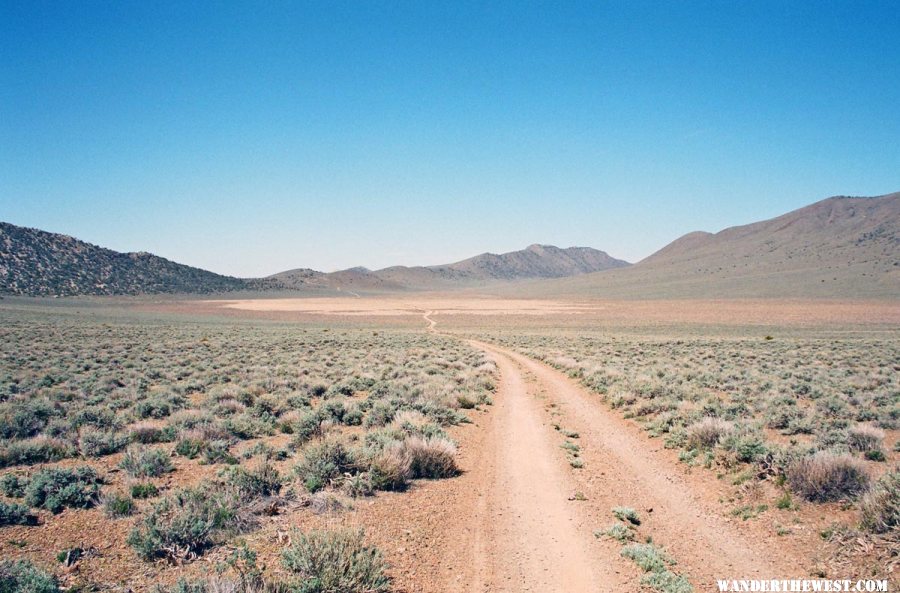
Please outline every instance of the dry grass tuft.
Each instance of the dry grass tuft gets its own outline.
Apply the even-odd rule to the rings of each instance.
[[[862,527],[868,531],[876,533],[893,533],[896,537],[900,537],[900,469],[895,469],[881,477],[867,494],[861,499],[860,506]]]
[[[733,423],[716,417],[706,417],[701,420],[693,424],[687,429],[688,435],[687,443],[689,448],[709,449],[714,447],[729,434],[735,429]]]
[[[852,451],[864,452],[880,450],[882,442],[885,436],[885,432],[877,427],[866,424],[859,424],[848,431],[848,444]]]
[[[786,474],[788,482],[793,490],[807,500],[817,502],[831,502],[854,497],[864,492],[869,485],[869,477],[862,462],[846,454],[837,454],[826,451],[819,451],[813,455],[802,458],[788,466]]]
[[[439,437],[423,438],[413,436],[404,440],[401,446],[410,461],[409,478],[430,478],[434,479],[452,477],[458,474],[459,470],[456,461],[457,446],[448,439]]]
[[[370,461],[371,482],[376,490],[398,491],[405,490],[408,484],[411,460],[405,453],[399,442],[396,445],[389,447],[375,455]]]

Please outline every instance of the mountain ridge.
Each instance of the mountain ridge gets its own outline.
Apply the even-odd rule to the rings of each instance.
[[[120,253],[65,235],[0,222],[0,293],[39,296],[110,295],[177,293],[194,294],[281,290],[332,294],[336,292],[400,292],[475,288],[521,296],[616,298],[767,298],[771,297],[862,298],[900,298],[900,192],[874,197],[833,196],[767,220],[729,227],[715,233],[696,231],[683,235],[634,265],[587,246],[563,248],[535,243],[522,250],[498,254],[486,252],[454,263],[429,266],[394,266],[374,271],[359,267],[327,273],[301,267],[258,279],[235,278],[180,264],[146,252]]]
[[[574,278],[530,284],[526,289],[534,295],[577,296],[603,298],[754,298],[787,297],[844,298],[900,298],[900,192],[871,197],[834,196],[766,220],[726,228],[716,233],[696,231],[683,235],[627,269],[600,272]]]
[[[351,268],[330,273],[319,273],[316,277],[300,278],[291,270],[266,277],[298,288],[303,285],[348,289],[373,290],[422,290],[455,288],[462,284],[469,286],[536,278],[556,278],[627,266],[628,262],[613,258],[603,251],[587,247],[560,248],[552,245],[533,244],[522,250],[498,254],[487,252],[453,263],[428,266],[393,266],[373,271],[360,267]]]
[[[145,252],[118,252],[82,241],[71,236],[0,222],[0,293],[33,296],[122,295],[173,293],[198,293],[227,292],[246,289],[253,285],[244,280],[218,274],[182,264]]]
[[[561,248],[535,244],[521,251],[501,254],[482,254],[456,263],[425,267],[396,266],[374,271],[361,267],[326,273],[307,268],[297,268],[259,279],[236,278],[177,263],[144,251],[123,253],[86,242],[71,236],[0,222],[0,294],[31,296],[49,296],[169,294],[207,294],[243,291],[305,291],[321,293],[344,291],[406,291],[436,289],[450,289],[482,283],[510,281],[521,278],[558,277],[628,264],[591,248]]]

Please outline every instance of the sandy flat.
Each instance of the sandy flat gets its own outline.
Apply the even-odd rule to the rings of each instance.
[[[441,316],[576,316],[590,322],[624,321],[642,323],[678,322],[724,324],[858,324],[900,324],[900,303],[892,301],[772,300],[748,300],[584,301],[496,298],[460,295],[446,296],[418,295],[376,297],[298,298],[211,300],[194,303],[211,309],[239,311],[250,313],[270,313],[382,317],[421,316],[425,311]]]
[[[586,312],[597,310],[598,306],[559,301],[545,300],[472,298],[415,298],[393,297],[355,298],[340,297],[336,298],[303,298],[253,299],[222,301],[204,301],[226,308],[250,311],[295,312],[341,315],[414,315],[421,316],[425,310],[443,314],[458,313],[492,315],[500,314],[537,315]]]

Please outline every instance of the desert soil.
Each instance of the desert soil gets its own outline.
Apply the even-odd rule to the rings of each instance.
[[[416,488],[391,504],[376,504],[348,520],[363,524],[394,566],[398,587],[404,591],[568,591],[636,591],[642,589],[640,569],[620,555],[620,543],[593,534],[613,524],[612,507],[631,506],[642,516],[636,540],[651,539],[676,561],[672,571],[687,576],[697,591],[716,591],[715,579],[808,577],[819,572],[817,538],[811,527],[794,526],[795,536],[778,537],[772,525],[731,516],[733,488],[706,471],[694,471],[677,461],[677,454],[605,405],[575,381],[548,366],[492,344],[471,341],[495,360],[501,375],[493,407],[476,417],[477,430],[454,433],[461,445],[462,477]],[[661,322],[767,324],[784,323],[786,327],[852,322],[855,331],[877,331],[900,320],[900,311],[893,303],[760,301],[702,302],[562,302],[529,300],[398,298],[394,299],[289,299],[202,303],[202,308],[246,314],[278,314],[280,319],[331,321],[340,316],[416,321],[428,331],[459,330],[459,320],[491,317],[491,323],[523,316],[559,327],[571,319],[579,325],[638,319],[651,326]],[[583,469],[572,468],[562,446],[566,439],[556,426],[577,432]]]
[[[716,578],[785,577],[803,572],[802,563],[763,534],[725,518],[718,485],[700,476],[687,475],[635,427],[615,415],[569,378],[542,364],[490,344],[474,341],[470,344],[488,353],[498,365],[501,377],[493,407],[479,419],[480,430],[465,445],[461,462],[464,473],[442,497],[429,501],[440,505],[429,558],[419,558],[421,569],[430,565],[435,569],[419,573],[414,590],[515,592],[522,591],[634,591],[640,589],[640,570],[620,554],[620,544],[592,534],[615,521],[609,509],[615,506],[632,506],[641,514],[640,538],[649,536],[678,562],[674,571],[687,575],[698,591],[714,591]],[[571,469],[561,445],[565,438],[552,425],[560,423],[577,432],[585,469]],[[413,496],[410,506],[427,518],[426,498]],[[428,312],[424,316],[430,331],[438,331]]]
[[[383,493],[339,517],[322,517],[316,522],[360,524],[390,560],[397,590],[405,593],[557,591],[641,591],[641,569],[620,554],[620,543],[594,534],[613,523],[612,507],[633,506],[641,517],[637,541],[651,539],[677,562],[671,570],[687,576],[697,591],[716,591],[716,578],[803,578],[815,574],[816,533],[799,533],[789,542],[776,536],[771,525],[732,517],[728,501],[732,488],[707,471],[697,471],[677,462],[677,454],[605,405],[575,381],[544,364],[492,344],[470,340],[471,345],[486,352],[498,365],[500,378],[492,407],[472,411],[473,426],[454,429],[453,436],[460,444],[460,476],[450,480],[417,483],[407,494]],[[494,323],[499,317],[542,316],[555,327],[564,318],[592,319],[599,314],[613,319],[638,317],[653,325],[658,315],[690,322],[695,314],[689,304],[676,302],[651,305],[639,303],[560,303],[549,301],[525,301],[414,299],[372,300],[354,298],[200,302],[155,304],[147,309],[193,314],[278,315],[278,319],[336,320],[336,316],[403,319],[430,332],[441,332],[463,317],[490,315]],[[705,305],[706,322],[740,319],[814,324],[851,318],[862,324],[895,323],[900,317],[897,306],[884,303],[761,303],[749,302]],[[272,525],[247,538],[271,567],[276,567],[283,528],[307,525],[290,515],[272,518]],[[580,435],[570,440],[580,447],[581,470],[570,466],[560,427]]]
[[[447,322],[456,317],[492,318],[491,324],[502,318],[544,318],[558,328],[573,323],[582,326],[586,323],[601,325],[639,322],[643,324],[682,323],[741,325],[763,325],[786,324],[794,326],[849,323],[856,325],[900,324],[900,308],[895,301],[790,300],[760,299],[727,300],[603,301],[594,300],[572,301],[545,299],[516,299],[469,295],[436,295],[388,296],[369,298],[280,298],[153,303],[149,309],[182,312],[246,315],[286,320],[318,318],[332,322],[338,317],[358,318],[406,318],[415,322],[424,311],[432,311]]]

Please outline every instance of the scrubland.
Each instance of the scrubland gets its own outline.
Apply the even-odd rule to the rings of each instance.
[[[831,544],[831,562],[870,574],[889,575],[898,564],[900,548],[900,472],[900,337],[894,332],[805,330],[778,337],[740,328],[719,327],[713,336],[655,328],[555,333],[505,330],[478,334],[480,339],[502,345],[550,365],[582,384],[615,413],[633,421],[669,449],[677,451],[678,462],[697,471],[710,471],[730,487],[731,514],[738,519],[752,521],[767,513],[778,517],[770,525],[784,537],[808,523],[820,528],[819,536]]]
[[[490,404],[496,379],[494,365],[459,340],[416,332],[318,328],[260,323],[234,324],[182,319],[175,322],[120,316],[91,320],[69,315],[0,311],[0,556],[0,582],[14,587],[34,582],[33,590],[52,591],[59,585],[85,590],[121,589],[175,591],[272,590],[295,591],[384,591],[391,583],[383,553],[369,543],[363,530],[325,522],[314,529],[292,531],[307,515],[329,515],[383,491],[402,492],[417,480],[446,478],[456,475],[456,445],[447,430],[470,422],[467,415]],[[278,530],[277,579],[257,565],[256,551],[244,541],[262,528]],[[212,565],[193,568],[219,550]],[[209,581],[199,577],[210,570],[220,575]]]
[[[727,528],[720,555],[755,570],[767,558],[797,560],[796,571],[762,576],[889,578],[893,584],[900,557],[900,379],[900,335],[891,303],[710,302],[566,303],[432,298],[256,300],[236,308],[231,301],[5,303],[0,312],[0,550],[0,583],[34,583],[31,590],[238,591],[440,591],[520,580],[529,587],[545,578],[546,516],[561,517],[552,540],[572,542],[579,550],[556,550],[565,574],[572,556],[633,586],[672,593],[703,589],[728,569],[708,547]],[[496,515],[538,490],[549,507]],[[523,448],[519,413],[528,418],[535,448]],[[682,485],[684,497],[657,493],[659,483]],[[703,518],[679,509],[693,499]],[[471,564],[466,582],[451,572]],[[525,473],[517,486],[503,477]],[[445,562],[450,549],[459,556],[455,564]],[[741,556],[744,542],[757,554]]]

